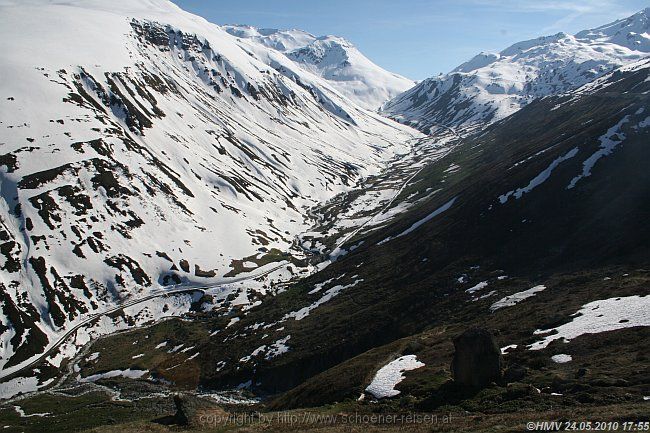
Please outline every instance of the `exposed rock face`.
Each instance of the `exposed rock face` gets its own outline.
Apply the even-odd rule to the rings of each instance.
[[[485,329],[479,328],[472,328],[467,330],[454,340],[455,352],[451,367],[455,383],[472,387],[484,387],[493,382],[500,380],[501,376],[501,358],[500,351],[491,333]]]

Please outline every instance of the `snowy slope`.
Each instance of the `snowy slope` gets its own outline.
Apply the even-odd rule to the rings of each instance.
[[[632,16],[595,29],[582,31],[573,36],[561,33],[518,43],[498,53],[481,53],[447,74],[430,78],[385,104],[383,113],[401,122],[413,125],[425,132],[443,126],[459,129],[472,129],[501,119],[513,113],[536,98],[559,94],[576,88],[620,66],[647,56],[650,52],[650,7]]]
[[[92,313],[105,311],[127,300],[136,299],[172,283],[213,284],[282,259],[280,252],[290,251],[295,236],[309,226],[303,209],[353,187],[361,176],[377,172],[390,157],[408,151],[407,141],[418,133],[346,101],[327,80],[303,70],[278,51],[235,38],[217,26],[181,10],[167,0],[117,0],[0,0],[0,309],[0,368],[19,365],[45,349],[55,338]]]
[[[404,77],[387,71],[375,64],[361,53],[352,43],[343,38],[335,36],[326,36],[316,37],[301,30],[260,29],[249,26],[224,26],[225,30],[234,36],[247,39],[282,52],[288,57],[305,69],[328,80],[339,92],[350,100],[367,109],[376,110],[385,102],[412,87],[416,83]]]

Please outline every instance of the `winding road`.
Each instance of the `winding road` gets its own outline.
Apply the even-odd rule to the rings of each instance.
[[[192,287],[191,286],[172,289],[162,289],[154,292],[144,297],[128,301],[108,310],[90,315],[82,321],[76,324],[62,335],[43,352],[26,364],[22,364],[0,372],[0,381],[7,381],[20,376],[24,372],[34,367],[42,362],[68,339],[81,328],[91,324],[99,318],[115,313],[129,307],[143,303],[153,299],[177,294],[216,289],[236,283],[252,280],[263,277],[285,266],[285,264],[280,264],[257,274],[236,278],[225,282],[208,285]]]

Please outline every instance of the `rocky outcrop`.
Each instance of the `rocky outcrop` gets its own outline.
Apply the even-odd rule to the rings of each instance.
[[[492,335],[488,330],[481,328],[472,328],[467,330],[454,340],[455,352],[451,367],[454,380],[457,384],[465,386],[477,388],[484,387],[493,382],[499,381],[501,377],[501,356],[500,351]]]

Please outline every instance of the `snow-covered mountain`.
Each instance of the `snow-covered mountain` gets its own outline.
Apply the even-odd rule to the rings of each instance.
[[[582,31],[574,35],[562,33],[517,43],[498,53],[481,53],[459,66],[449,73],[427,79],[385,104],[383,113],[401,122],[412,125],[425,132],[437,127],[450,127],[460,129],[472,129],[501,119],[515,112],[536,98],[559,94],[581,86],[620,66],[648,56],[650,52],[650,7],[631,16],[594,29]]]
[[[299,67],[279,51],[235,37],[199,17],[186,13],[167,0],[0,0],[0,306],[0,369],[22,364],[49,346],[55,338],[90,315],[150,294],[171,283],[212,284],[287,261],[296,234],[310,226],[303,209],[353,187],[360,176],[379,171],[387,159],[409,150],[407,142],[419,133],[345,100],[330,81]],[[144,319],[171,314],[163,301],[140,317]],[[139,319],[122,314],[115,318],[132,325]]]
[[[343,38],[335,36],[325,36],[317,37],[301,30],[261,29],[249,26],[230,25],[223,28],[235,37],[248,39],[282,52],[300,66],[325,79],[344,96],[367,109],[376,110],[385,102],[414,86],[415,83],[411,80],[385,70],[374,63],[365,56],[350,42]]]

